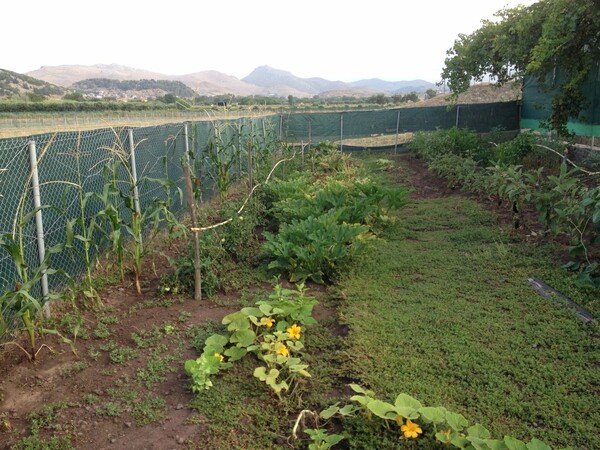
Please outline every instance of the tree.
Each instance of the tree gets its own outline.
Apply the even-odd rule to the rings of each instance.
[[[156,100],[161,102],[169,104],[173,104],[177,102],[177,98],[174,94],[168,93],[161,97],[157,97],[157,99]]]
[[[427,89],[425,93],[425,99],[429,99],[433,98],[437,96],[437,91],[434,89]]]
[[[370,103],[374,103],[380,105],[384,105],[387,103],[387,99],[385,95],[386,94],[376,94],[368,98]]]
[[[73,93],[68,93],[63,96],[63,100],[82,101],[84,101],[85,100],[83,94],[80,92],[71,92]]]
[[[420,101],[419,97],[417,93],[413,91],[403,96],[403,102],[407,102],[405,103],[412,102],[416,102]]]
[[[600,56],[600,0],[541,0],[527,7],[522,6],[502,10],[496,13],[497,21],[482,21],[482,26],[470,35],[460,34],[452,48],[448,50],[442,75],[442,82],[446,82],[455,96],[469,87],[472,80],[482,81],[485,75],[491,75],[501,84],[514,80],[521,80],[527,75],[536,77],[543,86],[547,86],[547,78],[551,78],[556,69],[565,75],[552,102],[552,113],[548,124],[562,134],[567,134],[566,124],[569,117],[576,117],[586,103],[581,88],[594,63]]]

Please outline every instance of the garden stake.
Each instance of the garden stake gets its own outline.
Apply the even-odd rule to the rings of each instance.
[[[200,253],[200,247],[198,233],[194,231],[197,229],[196,217],[195,202],[193,194],[192,182],[190,172],[189,164],[184,163],[184,175],[186,187],[186,192],[191,219],[192,228],[194,239],[194,299],[198,301],[202,301],[201,284]]]

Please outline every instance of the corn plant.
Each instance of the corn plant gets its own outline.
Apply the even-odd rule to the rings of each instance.
[[[213,132],[209,139],[206,149],[206,157],[212,169],[208,173],[218,188],[219,196],[222,201],[226,199],[230,188],[233,182],[232,168],[233,168],[235,161],[234,145],[230,137],[229,128],[221,130],[219,125],[215,123],[213,127]]]
[[[60,337],[64,343],[69,344],[73,352],[76,353],[72,341],[60,334],[57,330],[44,328],[43,322],[39,319],[43,306],[47,301],[65,298],[63,294],[49,294],[40,301],[33,296],[32,292],[39,284],[44,276],[59,274],[66,275],[63,271],[49,268],[49,260],[52,254],[59,253],[64,248],[61,244],[46,249],[46,256],[43,262],[34,270],[30,272],[24,258],[22,241],[14,239],[11,234],[0,235],[0,245],[11,257],[17,277],[13,289],[8,288],[0,297],[0,336],[7,332],[12,318],[20,318],[23,324],[23,330],[27,332],[29,340],[29,349],[25,349],[16,342],[8,342],[22,349],[31,361],[35,360],[39,352],[45,345],[36,348],[36,333],[47,334],[54,334]]]
[[[140,279],[143,269],[143,262],[145,257],[152,253],[151,246],[158,234],[163,223],[169,224],[171,232],[176,228],[185,230],[168,207],[166,202],[155,199],[142,213],[137,212],[132,204],[128,202],[124,202],[131,209],[131,221],[128,223],[123,222],[123,228],[130,237],[131,241],[130,245],[125,247],[125,252],[132,258],[136,289],[137,293],[141,295],[141,288]]]
[[[121,193],[117,185],[117,176],[119,165],[118,161],[112,160],[105,166],[103,170],[105,181],[101,194],[95,193],[94,197],[102,203],[103,207],[96,215],[98,229],[103,235],[106,242],[110,245],[112,252],[115,256],[122,284],[125,280],[124,267],[124,258],[125,250],[121,225],[122,219],[119,206]]]
[[[97,220],[96,215],[87,218],[88,203],[96,196],[93,192],[84,192],[81,175],[81,168],[80,161],[81,155],[78,150],[74,154],[76,164],[78,183],[76,187],[78,200],[79,212],[79,216],[66,222],[66,238],[65,247],[74,253],[78,253],[85,266],[85,273],[82,290],[85,299],[91,301],[93,306],[98,307],[102,307],[102,302],[99,294],[94,287],[92,272],[97,257],[98,249],[95,239],[95,235],[97,232]],[[74,245],[75,240],[83,247],[80,251],[77,250],[78,246]]]

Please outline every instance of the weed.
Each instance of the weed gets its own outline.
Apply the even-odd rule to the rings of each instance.
[[[590,357],[599,350],[590,340],[590,330],[578,324],[575,318],[537,295],[524,281],[533,273],[585,304],[591,294],[578,291],[565,272],[553,267],[548,249],[526,247],[522,242],[510,243],[496,226],[492,215],[470,200],[451,198],[424,200],[409,207],[385,233],[386,243],[377,242],[340,284],[347,298],[341,312],[351,331],[345,340],[351,369],[347,374],[381,393],[403,390],[424,399],[430,404],[442,404],[489,425],[492,433],[498,435],[511,434],[520,439],[535,437],[561,445],[598,445],[592,429],[596,427],[586,414],[594,405]],[[565,394],[575,371],[579,384],[577,400]],[[365,430],[356,441],[358,448],[379,432]],[[357,419],[352,423],[362,428],[365,423]],[[567,416],[571,432],[564,433]],[[542,430],[528,424],[545,423]]]
[[[136,379],[145,384],[148,389],[152,389],[157,384],[166,380],[166,374],[175,372],[177,369],[173,364],[181,355],[181,350],[171,350],[171,354],[161,355],[161,352],[167,352],[168,350],[165,346],[161,345],[152,350],[152,351],[145,367],[137,369],[136,374]]]
[[[111,402],[105,402],[96,410],[96,414],[102,416],[115,417],[119,417],[123,413],[122,408],[119,403]]]
[[[105,315],[98,318],[99,322],[107,325],[112,324],[117,324],[121,321],[120,320],[117,316],[111,315]]]
[[[156,347],[158,344],[165,336],[163,332],[159,327],[155,325],[151,330],[147,331],[143,330],[138,332],[132,332],[131,337],[134,342],[138,348],[143,349],[147,348]]]
[[[95,350],[94,347],[90,347],[90,348],[88,351],[88,355],[92,360],[97,361],[101,355],[100,351]]]
[[[157,397],[153,394],[148,394],[140,401],[135,403],[132,411],[132,415],[135,421],[138,426],[144,426],[162,419],[165,415],[166,403],[162,398]]]
[[[60,372],[62,377],[68,378],[73,376],[89,367],[89,363],[82,361],[77,361],[64,368],[62,368]]]
[[[90,394],[86,394],[83,398],[83,401],[88,405],[93,405],[98,401],[99,397],[98,395],[92,393],[88,393]]]
[[[192,314],[186,311],[182,311],[179,315],[178,317],[178,321],[182,323],[184,323],[188,321],[191,318]]]
[[[118,345],[115,341],[111,340],[99,346],[100,350],[105,352],[109,352],[117,348],[119,346]]]
[[[54,420],[56,412],[69,406],[69,403],[65,402],[60,402],[52,404],[44,406],[41,410],[33,412],[29,415],[30,425],[32,434],[36,435],[44,428],[48,427]]]
[[[104,322],[99,322],[96,327],[94,331],[94,336],[100,339],[104,339],[110,337],[111,333],[107,325],[108,324],[102,323]]]
[[[139,392],[135,390],[124,387],[118,388],[108,388],[106,391],[107,395],[114,401],[119,401],[123,403],[128,406],[132,406],[134,402],[139,396]]]
[[[114,349],[109,352],[109,358],[112,363],[117,364],[121,364],[127,361],[133,360],[133,359],[137,358],[138,354],[136,350],[130,347],[118,347]]]

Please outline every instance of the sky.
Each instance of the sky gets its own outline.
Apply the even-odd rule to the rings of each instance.
[[[27,2],[5,1],[2,5],[2,23],[0,27],[0,68],[24,74],[44,66],[109,64],[114,63],[169,75],[180,75],[208,70],[215,70],[241,79],[261,64],[288,71],[299,77],[317,77],[348,82],[371,78],[393,81],[422,79],[432,82],[439,81],[446,53],[460,33],[469,34],[479,28],[483,19],[494,20],[494,13],[502,8],[533,4],[536,0],[414,0],[410,1],[392,0],[347,1],[327,0],[171,0],[167,2],[128,0],[31,0]]]

